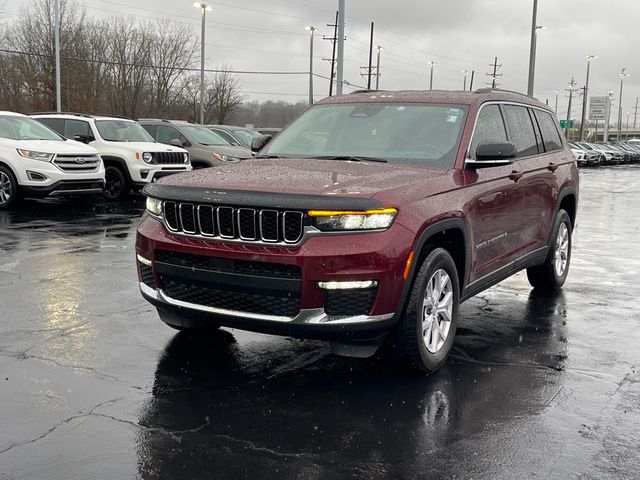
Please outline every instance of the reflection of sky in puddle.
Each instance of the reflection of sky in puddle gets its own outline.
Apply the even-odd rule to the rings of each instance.
[[[40,260],[41,274],[44,280],[42,288],[36,292],[38,300],[45,315],[44,320],[46,329],[73,329],[63,335],[61,342],[48,342],[43,346],[49,355],[54,355],[58,358],[65,357],[84,358],[96,336],[93,328],[82,328],[74,329],[74,327],[82,327],[88,320],[82,307],[87,295],[87,291],[91,269],[87,267],[91,257],[77,251],[69,252],[75,246],[81,248],[86,246],[86,240],[78,238],[67,238],[62,241],[56,241],[50,248],[62,247],[67,252],[59,252],[49,255],[43,255]]]

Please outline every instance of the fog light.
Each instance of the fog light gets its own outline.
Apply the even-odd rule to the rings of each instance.
[[[149,170],[141,170],[140,173],[142,179],[146,179],[149,173]]]
[[[318,282],[317,284],[319,288],[327,290],[343,290],[362,289],[366,289],[373,288],[377,286],[377,281],[373,280],[367,281],[338,281]]]
[[[31,171],[27,171],[27,175],[30,181],[42,181],[47,180],[48,177],[43,174],[36,172]]]

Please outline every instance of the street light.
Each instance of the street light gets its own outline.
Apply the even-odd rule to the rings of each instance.
[[[586,76],[586,80],[584,89],[583,94],[583,101],[581,121],[580,130],[580,141],[584,141],[584,127],[586,119],[586,115],[588,95],[589,77],[590,69],[590,65],[592,60],[598,57],[594,55],[587,55],[586,58],[587,65]]]
[[[533,97],[534,89],[535,63],[536,55],[537,31],[547,28],[537,24],[537,12],[538,0],[533,0],[533,8],[531,30],[530,53],[529,66],[528,85],[527,94]]]
[[[429,89],[432,90],[433,86],[433,72],[435,64],[435,62],[431,61],[427,63],[430,68],[430,74]]]
[[[555,90],[555,112],[556,116],[558,112],[558,101],[559,91],[557,90]]]
[[[195,2],[193,5],[201,10],[202,25],[201,26],[201,61],[200,84],[200,123],[204,125],[204,91],[205,87],[204,80],[204,73],[205,51],[205,27],[206,11],[210,11],[213,9],[204,2]]]
[[[619,108],[618,123],[618,141],[622,140],[621,139],[622,123],[622,101],[623,83],[625,78],[630,75],[626,73],[626,68],[622,68],[620,75],[619,73],[620,83]]]
[[[462,70],[463,78],[463,91],[466,91],[467,78],[468,72],[467,70]]]
[[[317,27],[312,26],[308,26],[304,28],[310,32],[310,55],[309,78],[309,105],[312,105],[314,101],[313,90],[313,53],[314,35]]]
[[[380,64],[381,52],[383,48],[383,47],[378,45],[376,48],[376,53],[377,57],[376,64],[376,84],[375,91],[379,90],[380,69]]]

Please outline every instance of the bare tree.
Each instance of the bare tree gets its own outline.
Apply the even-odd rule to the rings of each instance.
[[[216,73],[210,83],[210,87],[207,90],[208,97],[211,97],[212,105],[206,111],[207,118],[213,116],[218,124],[224,124],[226,118],[242,104],[242,98],[239,92],[240,87],[239,80],[230,73],[228,66],[223,66],[221,72]]]

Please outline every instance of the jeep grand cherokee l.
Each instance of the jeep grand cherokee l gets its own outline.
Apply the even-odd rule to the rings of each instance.
[[[560,134],[556,118],[546,106],[528,96],[495,90],[472,92],[419,91],[365,92],[325,99],[311,107],[259,152],[255,159],[231,166],[176,175],[146,187],[147,209],[137,229],[137,264],[142,295],[156,307],[163,322],[178,329],[232,327],[262,332],[329,340],[335,353],[362,357],[372,355],[385,340],[409,366],[431,372],[443,364],[452,346],[458,322],[458,304],[524,268],[531,284],[537,289],[558,290],[567,279],[578,196],[578,172],[575,159]]]

